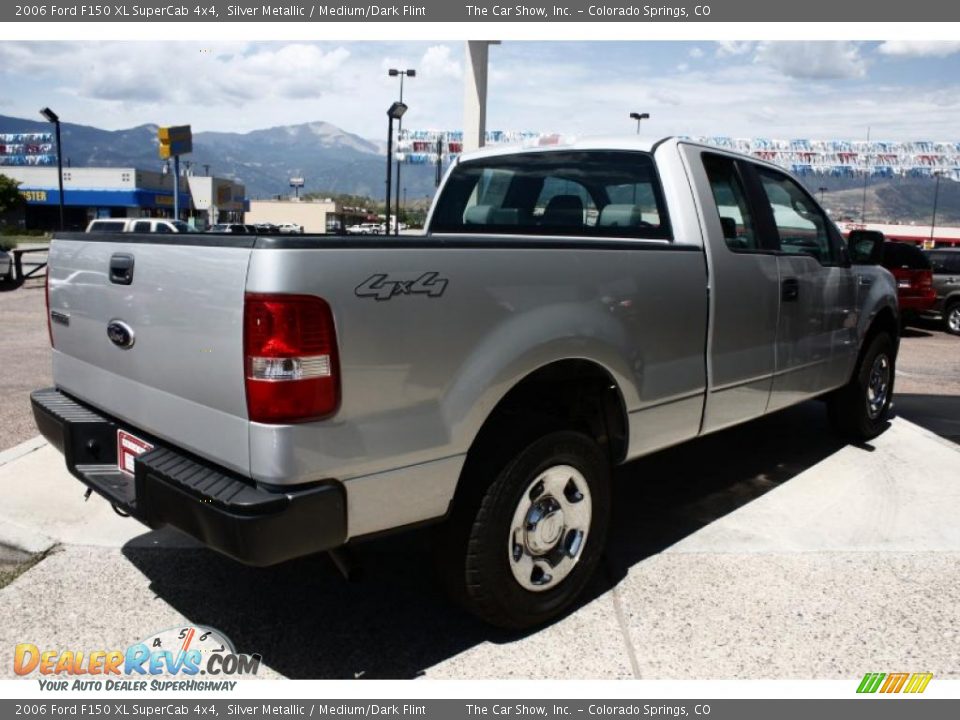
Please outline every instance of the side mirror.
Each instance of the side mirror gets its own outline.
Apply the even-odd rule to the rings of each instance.
[[[854,230],[849,233],[847,241],[851,263],[855,265],[880,265],[883,258],[883,250],[885,238],[882,232],[867,230]]]
[[[737,224],[735,218],[721,216],[720,219],[724,239],[737,239]]]

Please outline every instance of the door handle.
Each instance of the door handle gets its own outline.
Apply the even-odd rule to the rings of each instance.
[[[133,279],[134,263],[134,258],[132,254],[124,253],[114,253],[110,259],[110,281],[115,284],[130,285]]]
[[[797,302],[799,295],[799,282],[797,278],[786,278],[782,281],[781,292],[781,300],[784,302]]]

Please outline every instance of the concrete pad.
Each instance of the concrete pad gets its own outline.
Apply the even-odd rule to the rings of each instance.
[[[960,522],[960,448],[906,421],[897,420],[866,449],[844,446],[802,472],[655,555],[629,565],[616,591],[621,598],[641,678],[851,678],[878,667],[932,672],[939,677],[960,677]]]
[[[927,671],[942,679],[960,678],[960,553],[815,553],[758,555],[665,553],[634,568],[621,586],[629,632],[642,678],[699,679],[851,679],[870,671]]]
[[[94,494],[85,502],[83,498],[86,487],[67,472],[62,455],[49,445],[45,445],[0,467],[0,495],[3,499],[0,509],[0,543],[15,544],[18,538],[23,541],[24,531],[32,531],[57,543],[119,547],[131,539],[144,533],[146,529],[138,522],[118,516],[104,499]]]
[[[592,590],[595,598],[574,614],[536,634],[522,637],[490,629],[451,605],[435,584],[429,561],[429,535],[423,534],[370,544],[363,549],[364,579],[353,584],[342,581],[327,558],[320,555],[264,569],[246,568],[206,550],[162,550],[137,548],[63,547],[0,592],[0,616],[8,619],[0,628],[0,648],[27,641],[50,647],[77,648],[123,647],[154,632],[188,622],[217,628],[233,641],[240,652],[260,653],[270,672],[260,676],[305,678],[526,677],[632,677],[624,636],[614,612],[612,595]],[[12,667],[0,664],[0,677],[11,677]]]
[[[149,580],[115,548],[68,547],[57,550],[0,592],[0,616],[8,619],[0,628],[0,647],[13,648],[17,643],[30,642],[44,648],[86,650],[121,649],[159,631],[192,622],[151,592]],[[12,663],[0,664],[0,678],[14,678]],[[267,667],[262,669],[257,677],[274,679],[281,677]]]
[[[665,550],[669,553],[687,552],[732,553],[823,551],[960,551],[960,448],[905,420],[895,418],[889,429],[865,448],[846,446],[774,489]]]
[[[617,600],[612,590],[600,596],[553,625],[530,635],[504,643],[483,642],[426,670],[423,675],[432,679],[559,679],[622,679],[634,677],[631,658],[615,604]]]

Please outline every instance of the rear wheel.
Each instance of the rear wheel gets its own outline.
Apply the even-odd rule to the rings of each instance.
[[[960,300],[954,300],[945,307],[944,312],[944,327],[947,332],[956,335],[960,335]]]
[[[879,435],[885,427],[891,403],[895,376],[895,344],[890,335],[883,332],[873,337],[862,356],[852,379],[846,386],[836,391],[829,399],[829,412],[832,423],[839,432],[853,440],[869,440]]]
[[[455,510],[447,529],[441,569],[451,593],[471,612],[493,625],[513,629],[521,629],[540,625],[570,609],[596,569],[604,546],[610,515],[610,471],[607,458],[594,440],[579,432],[561,431],[545,435],[509,456],[483,490],[474,494],[475,501]],[[464,481],[484,483],[485,478],[465,477]]]

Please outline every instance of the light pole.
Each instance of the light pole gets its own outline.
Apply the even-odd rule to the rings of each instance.
[[[385,206],[386,224],[385,234],[389,234],[390,230],[391,200],[391,178],[392,174],[391,169],[393,129],[393,120],[400,120],[407,109],[407,106],[401,102],[394,102],[387,111],[388,119],[388,136],[387,157],[386,180],[386,202]]]
[[[415,69],[409,69],[401,70],[394,68],[387,70],[390,77],[400,77],[400,91],[399,102],[403,104],[403,86],[405,77],[415,77],[416,73]],[[399,234],[400,189],[401,185],[401,164],[398,160],[396,164],[396,203],[397,215],[396,234]],[[397,132],[399,145],[400,134],[402,130],[402,119],[398,119],[398,127]],[[389,226],[387,230],[389,234]]]
[[[641,121],[645,119],[650,119],[650,113],[644,113],[630,112],[630,118],[637,121],[637,133],[639,136],[640,132]]]
[[[932,248],[935,244],[935,227],[938,202],[938,197],[940,180],[942,173],[941,171],[935,171],[934,174],[936,179],[933,208],[930,236],[930,243]]]
[[[818,190],[820,194],[820,202],[822,206],[824,203],[824,194],[827,190],[828,188],[823,186],[819,186]]]
[[[40,110],[40,114],[49,122],[53,123],[55,127],[55,133],[58,175],[59,201],[59,230],[64,231],[64,210],[65,204],[64,199],[63,176],[60,120],[58,115],[48,107],[45,107]]]

